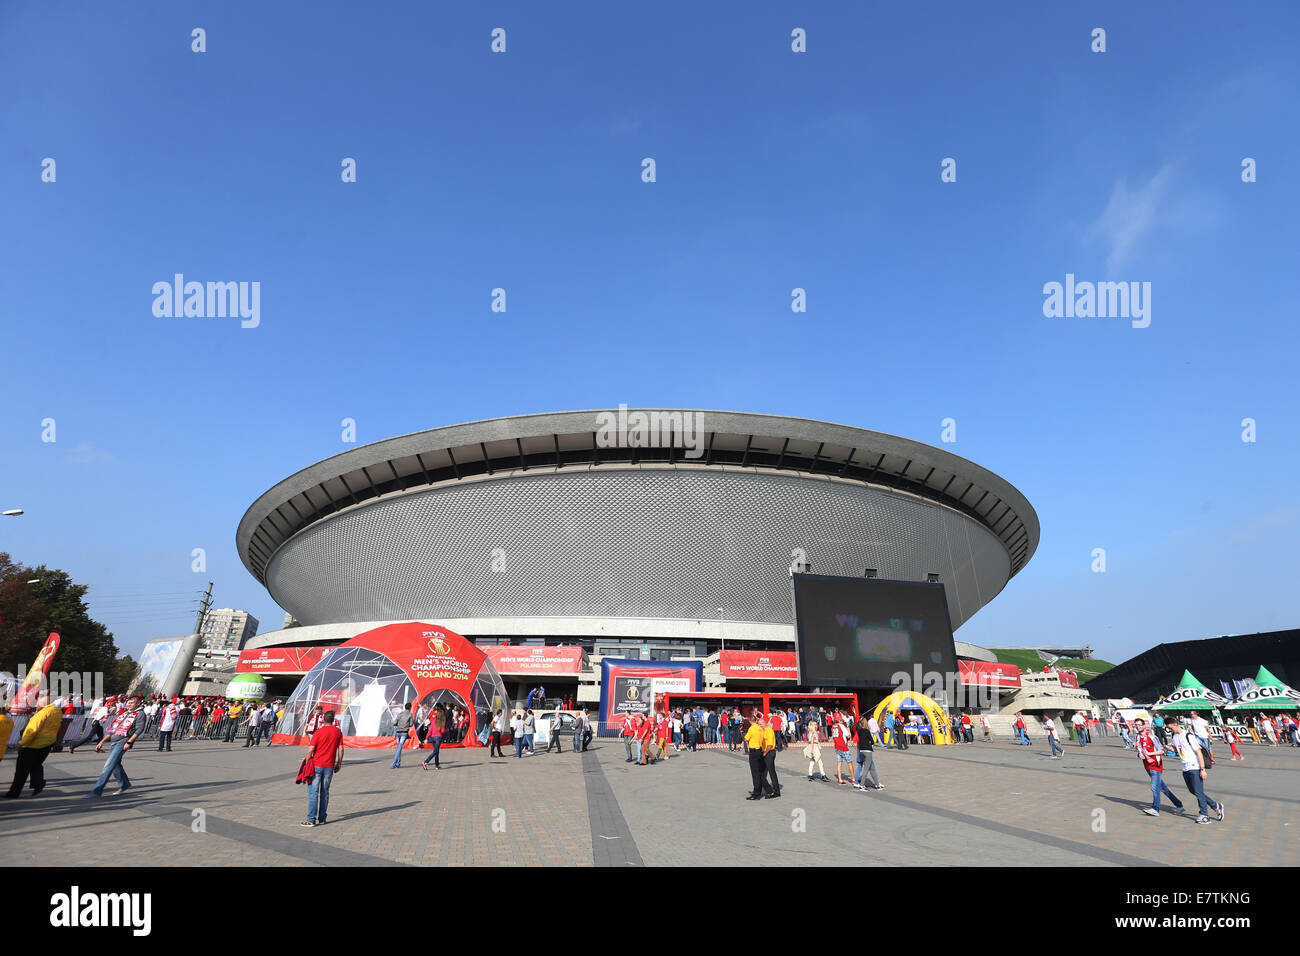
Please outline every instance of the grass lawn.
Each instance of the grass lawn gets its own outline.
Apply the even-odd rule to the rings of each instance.
[[[1081,683],[1114,667],[1112,663],[1096,659],[1079,660],[1077,659],[1063,658],[1056,663],[1056,667],[1077,672]],[[1041,672],[1046,663],[1032,650],[995,650],[998,661],[1017,665],[1023,671],[1027,669]]]

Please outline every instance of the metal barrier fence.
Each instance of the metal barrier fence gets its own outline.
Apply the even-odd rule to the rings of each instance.
[[[198,740],[247,743],[249,732],[246,716],[214,718],[206,715],[183,715],[178,718],[171,734],[171,746],[183,746],[188,741]],[[59,751],[74,747],[93,746],[107,731],[107,720],[96,730],[95,722],[88,716],[65,717],[54,750]],[[732,747],[744,749],[744,728],[730,728],[705,729],[697,736],[696,746],[701,748]],[[622,724],[591,721],[592,739],[619,740],[622,736]],[[139,739],[158,743],[161,735],[161,714],[146,719]],[[13,715],[14,727],[9,740],[8,753],[15,753],[29,715]],[[1239,734],[1239,744],[1267,744],[1262,735],[1257,742],[1244,725],[1231,722],[1232,729]],[[257,740],[269,742],[271,733],[280,732],[279,722],[273,721],[257,726]],[[549,727],[538,726],[533,743],[535,749],[539,742],[544,746],[549,743]],[[1026,721],[1030,740],[1043,738],[1042,727],[1035,720]],[[784,732],[781,746],[800,746],[804,741],[792,732]],[[572,726],[562,726],[558,735],[564,748],[571,747]],[[686,749],[689,742],[688,734],[682,732],[670,746]],[[1092,738],[1119,734],[1112,726],[1106,733],[1095,727],[1090,729]],[[915,735],[909,731],[908,744],[929,743],[927,735]],[[994,729],[993,739],[1015,740],[1015,734]],[[460,743],[454,734],[444,731],[443,744]],[[1211,733],[1222,744],[1222,727],[1211,724]],[[503,746],[515,746],[508,728],[502,739]],[[975,742],[983,739],[982,730],[977,723],[973,728]],[[487,746],[490,741],[486,734],[480,734],[480,739],[470,743]],[[878,745],[889,746],[891,742],[883,731]],[[1285,735],[1277,743],[1285,746],[1293,741]],[[1074,739],[1070,727],[1062,741]],[[292,732],[287,726],[282,732]],[[1129,737],[1134,737],[1130,726]]]

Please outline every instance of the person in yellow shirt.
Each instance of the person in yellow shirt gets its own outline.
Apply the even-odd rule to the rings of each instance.
[[[762,743],[762,751],[766,775],[765,786],[765,796],[769,798],[778,798],[781,794],[775,765],[776,752],[776,735],[772,720],[768,718],[763,721],[764,733]]]
[[[774,735],[757,709],[751,716],[751,724],[744,737],[750,766],[753,788],[746,800],[756,800],[764,798],[771,790],[765,779],[766,773],[766,765],[765,746],[770,734],[773,748],[775,746]]]
[[[7,706],[0,704],[0,761],[2,761],[7,751],[10,736],[12,735],[13,723],[7,712]]]
[[[32,795],[37,795],[44,789],[45,783],[43,764],[57,739],[62,723],[63,715],[59,708],[50,705],[48,693],[42,693],[38,699],[38,709],[30,718],[21,735],[17,754],[14,779],[9,790],[4,794],[5,798],[19,798],[30,775]]]

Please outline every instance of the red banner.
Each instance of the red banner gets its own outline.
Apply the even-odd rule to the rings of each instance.
[[[721,674],[725,677],[798,680],[796,654],[792,651],[725,651],[720,652],[720,664]]]
[[[1072,672],[1057,669],[1056,673],[1062,687],[1072,688],[1076,689],[1079,687],[1078,678],[1076,674]]]
[[[508,646],[486,646],[479,649],[485,652],[501,675],[578,675],[581,669],[582,647]]]
[[[240,652],[236,669],[238,673],[265,673],[291,675],[307,673],[332,648],[323,646],[307,646],[303,647],[250,649]]]
[[[958,662],[959,678],[962,683],[968,685],[980,685],[996,687],[1021,687],[1021,671],[1013,664],[960,660]]]

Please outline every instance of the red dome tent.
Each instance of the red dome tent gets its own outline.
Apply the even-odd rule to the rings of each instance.
[[[478,745],[477,734],[487,723],[491,713],[508,705],[500,676],[484,652],[462,636],[438,625],[420,622],[406,622],[374,628],[332,648],[304,676],[286,705],[272,742],[304,745],[308,739],[303,728],[316,705],[334,711],[347,747],[393,747],[392,721],[405,704],[461,706],[468,710],[469,724],[464,744]]]

